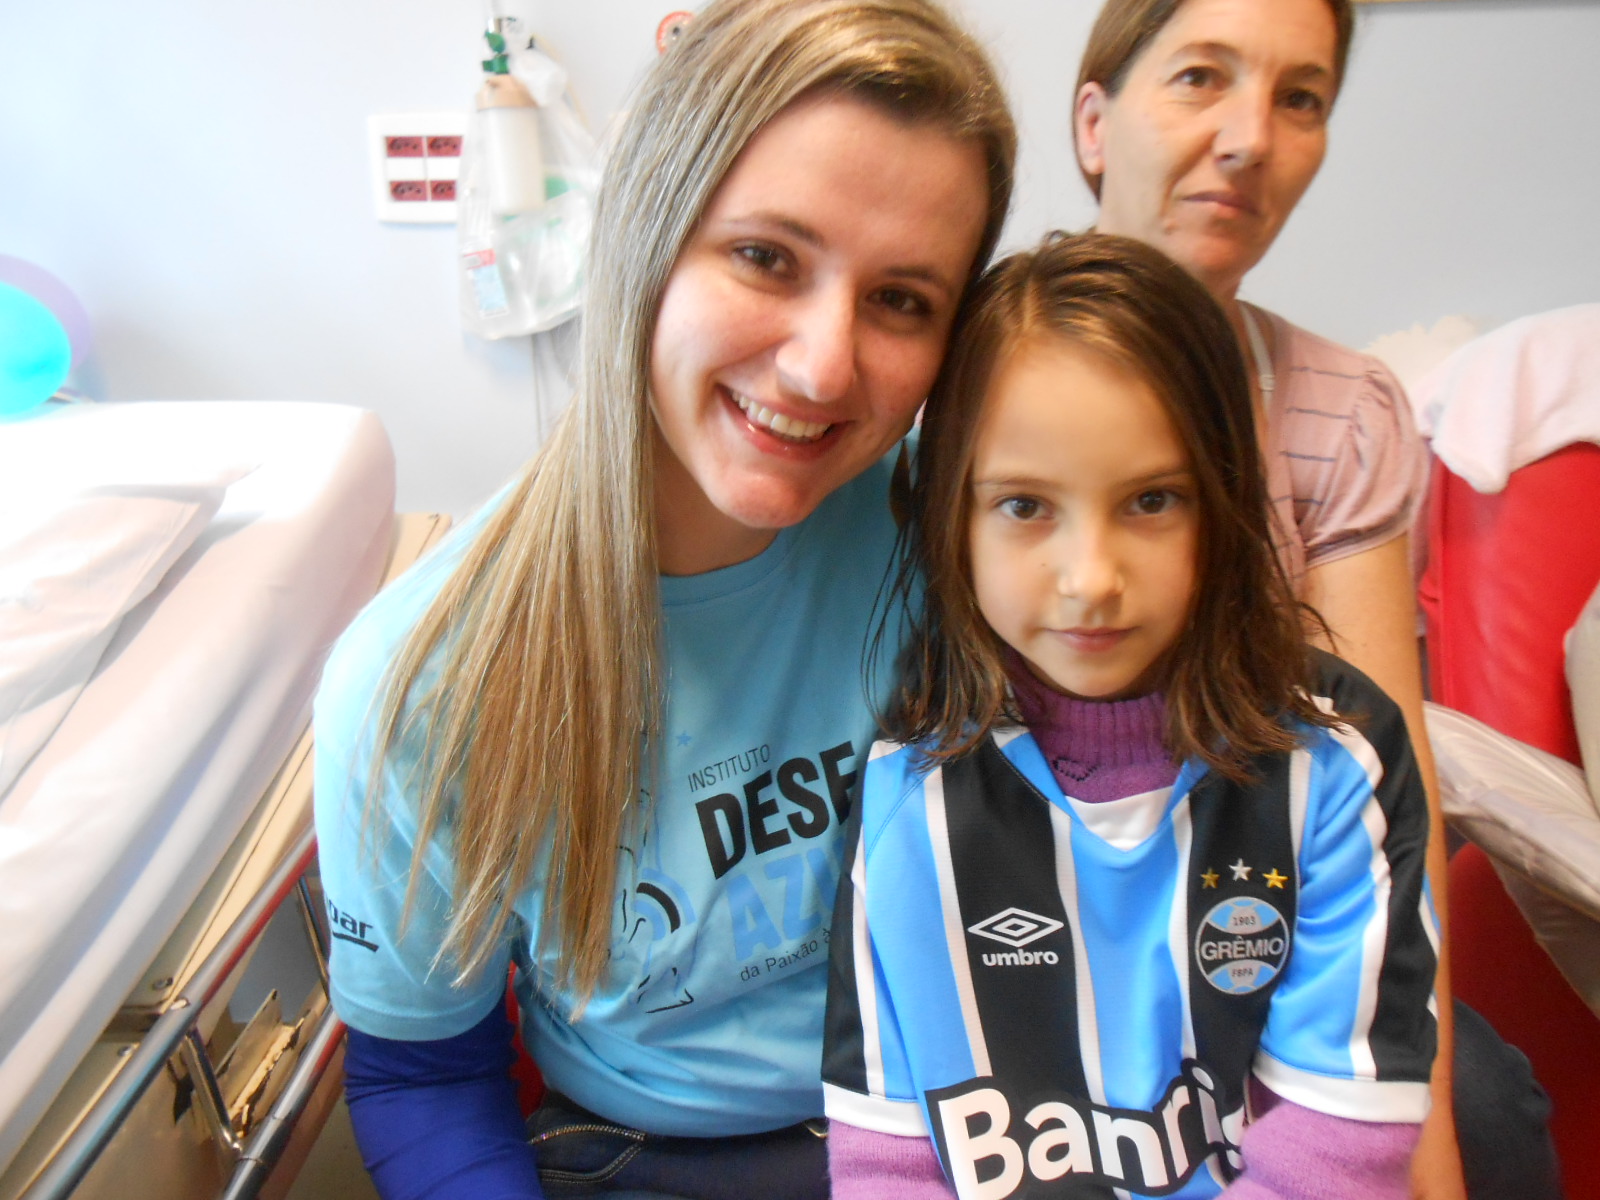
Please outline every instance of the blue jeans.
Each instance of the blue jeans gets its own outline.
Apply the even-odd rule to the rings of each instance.
[[[552,1092],[529,1121],[530,1139],[537,1151],[542,1185],[549,1200],[603,1196],[611,1200],[746,1200],[754,1195],[777,1200],[828,1200],[825,1134],[802,1125],[750,1137],[716,1139],[674,1138],[650,1135],[605,1120]],[[1500,1038],[1482,1017],[1459,1002],[1455,1003],[1454,1099],[1457,1133],[1470,1200],[1562,1200],[1559,1169],[1548,1130],[1549,1100],[1532,1075],[1526,1057]]]
[[[684,1138],[649,1134],[610,1122],[552,1091],[529,1120],[529,1140],[536,1150],[542,1188],[548,1200],[603,1196],[611,1200],[747,1200],[754,1195],[769,1200],[827,1200],[829,1193],[824,1122],[817,1120],[762,1134],[721,1138]]]

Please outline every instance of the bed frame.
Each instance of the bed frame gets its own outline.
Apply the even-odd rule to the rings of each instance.
[[[0,1179],[0,1200],[119,1200],[132,1194],[174,1200],[282,1200],[339,1094],[344,1030],[327,997],[327,920],[317,877],[312,812],[312,737],[308,727],[199,897]],[[314,974],[306,1001],[286,1017],[276,986],[243,1021],[229,1010],[269,928],[281,932],[285,924],[298,925]],[[450,518],[433,513],[398,516],[385,582],[393,579],[444,534]]]

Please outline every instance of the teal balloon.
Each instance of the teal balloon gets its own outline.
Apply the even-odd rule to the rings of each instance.
[[[7,284],[0,284],[0,418],[19,415],[41,405],[57,392],[66,379],[71,366],[72,350],[67,331],[49,308],[31,295]]]

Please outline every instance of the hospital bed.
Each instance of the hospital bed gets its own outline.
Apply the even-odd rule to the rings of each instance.
[[[392,450],[376,416],[328,404],[190,402],[73,406],[0,428],[0,636],[9,613],[55,658],[22,717],[1,710],[0,783],[0,1199],[280,1195],[336,1091],[342,1029],[325,999],[325,917],[317,896],[310,818],[310,702],[329,646],[367,599],[444,531],[444,517],[394,517]],[[19,580],[19,571],[60,569],[49,549],[91,542],[126,511],[139,511],[145,544],[96,548],[78,582]],[[61,630],[26,625],[45,610],[65,612],[83,646],[61,648]],[[17,676],[16,637],[0,646],[0,700]],[[5,514],[7,500],[41,523],[31,546]],[[306,936],[298,955],[281,949],[297,925]]]

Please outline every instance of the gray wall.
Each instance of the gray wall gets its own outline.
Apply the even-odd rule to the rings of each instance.
[[[294,398],[362,404],[380,412],[399,450],[401,506],[466,512],[533,450],[552,396],[527,339],[484,344],[459,330],[451,228],[379,225],[370,214],[364,120],[371,113],[465,108],[476,85],[482,7],[474,0],[283,0],[244,6],[185,0],[82,0],[76,5],[0,0],[0,251],[39,263],[68,282],[94,318],[99,349],[79,383],[102,398]],[[1448,313],[1466,313],[1485,325],[1600,296],[1600,91],[1589,82],[1600,41],[1600,4],[1589,0],[1434,0],[1365,6],[1349,83],[1334,119],[1330,159],[1271,256],[1246,283],[1245,294],[1320,332],[1352,344]],[[1095,6],[1092,0],[958,0],[1001,59],[1024,130],[1021,195],[1007,242],[1020,245],[1050,226],[1086,226],[1093,212],[1069,154],[1070,79]],[[575,92],[597,132],[624,101],[628,84],[654,55],[653,32],[671,0],[514,0],[573,75]]]

